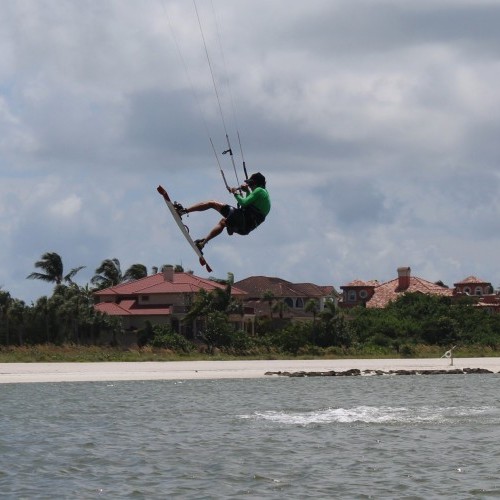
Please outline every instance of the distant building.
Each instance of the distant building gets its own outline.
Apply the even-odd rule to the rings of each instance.
[[[256,317],[281,317],[285,319],[297,320],[312,319],[313,313],[305,311],[307,302],[312,299],[317,302],[317,312],[323,311],[327,301],[331,301],[337,304],[339,295],[333,286],[322,286],[311,283],[293,283],[277,277],[257,276],[252,276],[236,282],[234,286],[246,293],[242,300],[246,306],[254,310]]]
[[[453,291],[443,285],[433,283],[418,277],[411,276],[411,271],[410,267],[401,267],[397,269],[398,277],[384,283],[380,283],[377,281],[369,281],[365,282],[357,280],[340,287],[343,291],[343,296],[340,306],[344,308],[350,308],[361,305],[370,308],[383,308],[403,294],[415,292],[445,296],[453,296]]]
[[[493,294],[493,288],[490,282],[487,282],[478,278],[474,276],[470,276],[459,282],[454,284],[456,294],[462,294],[480,296],[488,295]]]
[[[175,272],[172,266],[166,266],[162,272],[151,275],[141,279],[120,284],[94,293],[96,301],[95,310],[121,318],[124,330],[133,332],[144,327],[147,321],[153,324],[168,324],[176,331],[190,338],[196,335],[197,327],[182,323],[195,297],[202,289],[210,292],[216,289],[225,289],[224,285],[216,282],[198,277],[191,273]],[[230,316],[230,321],[235,323],[235,327],[243,329],[247,326],[253,324],[253,314],[247,312],[247,314]],[[236,287],[232,287],[231,293],[234,298],[241,300],[246,294]]]
[[[492,284],[476,277],[470,276],[459,282],[454,284],[454,289],[450,289],[440,282],[434,283],[421,278],[411,276],[411,267],[398,267],[397,272],[399,277],[383,283],[376,281],[366,281],[356,280],[340,287],[343,292],[340,307],[347,308],[362,306],[369,308],[383,308],[403,294],[416,292],[425,294],[454,297],[471,296],[477,299],[476,306],[485,308],[492,312],[500,312],[500,295],[494,294]]]
[[[454,292],[455,296],[459,297],[464,295],[473,297],[477,300],[475,306],[484,309],[491,313],[500,313],[500,295],[495,293],[492,284],[474,276],[470,276],[454,284]]]

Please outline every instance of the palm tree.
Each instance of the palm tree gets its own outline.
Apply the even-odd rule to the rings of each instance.
[[[130,281],[137,280],[142,278],[147,277],[147,269],[145,265],[137,263],[129,267],[123,276],[123,281]]]
[[[126,281],[131,281],[147,277],[148,273],[145,265],[138,263],[132,265],[122,274],[120,262],[116,257],[112,259],[105,259],[95,271],[96,274],[91,278],[91,283],[97,286],[97,289],[103,289],[118,285],[119,284]]]
[[[276,297],[274,293],[270,290],[268,290],[264,292],[262,296],[262,300],[266,301],[268,303],[270,314],[270,318],[272,321],[273,317],[273,302],[275,301]]]
[[[323,310],[320,314],[321,319],[325,322],[328,322],[333,320],[338,316],[339,312],[338,308],[333,300],[328,300],[325,302],[325,306]]]
[[[123,281],[123,277],[119,260],[116,258],[111,259],[105,259],[101,264],[95,271],[96,274],[91,278],[91,283],[97,286],[97,289],[103,289],[118,285]]]
[[[317,300],[313,299],[309,299],[306,303],[304,308],[305,312],[309,312],[312,313],[313,317],[313,326],[315,325],[316,321],[316,317],[319,309]]]
[[[278,313],[280,319],[283,319],[284,315],[284,313],[288,311],[290,308],[288,304],[282,299],[278,299],[272,308],[272,311]]]
[[[72,279],[79,271],[86,266],[81,266],[74,268],[66,275],[64,276],[62,258],[55,252],[47,252],[42,255],[41,259],[35,263],[35,267],[43,270],[45,273],[34,272],[27,276],[27,279],[37,279],[48,282],[55,283],[59,285],[63,282],[73,283]]]

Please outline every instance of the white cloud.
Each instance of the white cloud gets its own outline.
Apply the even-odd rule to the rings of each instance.
[[[80,211],[82,206],[82,200],[76,195],[73,194],[55,203],[49,207],[49,213],[56,217],[64,218],[68,219],[73,217],[77,215]]]

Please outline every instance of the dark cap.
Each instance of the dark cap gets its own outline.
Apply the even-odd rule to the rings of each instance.
[[[264,176],[259,172],[252,174],[246,181],[248,185],[248,183],[252,183],[256,185],[261,187],[265,187],[266,185],[266,180]]]

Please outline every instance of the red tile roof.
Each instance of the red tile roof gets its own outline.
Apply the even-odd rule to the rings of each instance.
[[[142,315],[152,316],[159,315],[165,316],[171,314],[171,310],[170,306],[161,306],[157,307],[151,306],[138,306],[135,299],[127,299],[119,302],[120,303],[103,302],[99,303],[94,306],[97,311],[108,314],[112,316],[126,316],[131,315],[135,316]]]
[[[354,280],[346,285],[339,287],[341,288],[345,288],[350,287],[348,288],[361,287],[375,287],[379,285],[379,282],[376,280],[365,281],[359,280]]]
[[[224,289],[226,286],[211,280],[201,278],[189,273],[177,272],[173,274],[173,281],[167,281],[162,272],[137,280],[124,283],[102,290],[95,292],[96,297],[102,297],[111,295],[118,296],[132,296],[140,294],[163,294],[186,293],[196,293],[203,289],[210,292],[216,289]],[[239,296],[245,295],[244,291],[232,286],[232,295]]]
[[[467,284],[490,284],[490,283],[483,280],[474,276],[470,276],[466,278],[465,278],[461,281],[454,284],[454,286],[458,285]]]
[[[447,296],[453,296],[453,290],[444,287],[417,277],[409,277],[409,287],[401,291],[399,287],[399,279],[397,278],[376,286],[373,297],[367,302],[366,306],[369,308],[382,308],[387,306],[389,302],[394,301],[400,296],[405,293],[420,292],[420,293]]]
[[[249,298],[261,298],[267,292],[272,292],[275,297],[312,297],[324,297],[332,294],[334,291],[334,286],[319,286],[312,283],[292,283],[281,278],[262,276],[254,276],[235,282],[235,286],[247,293]]]

